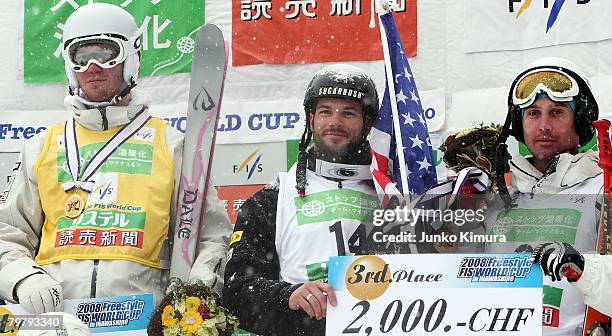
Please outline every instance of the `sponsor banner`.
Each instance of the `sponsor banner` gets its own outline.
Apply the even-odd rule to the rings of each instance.
[[[380,201],[376,195],[368,195],[362,192],[348,189],[333,189],[308,194],[303,197],[296,197],[294,201],[296,212],[296,220],[298,225],[318,224],[322,222],[328,222],[337,219],[353,220],[364,223],[371,223],[374,210],[380,208]]]
[[[153,295],[148,294],[121,296],[102,298],[64,300],[64,312],[76,316],[88,326],[91,333],[99,336],[114,335],[147,335],[146,329],[154,310]],[[50,326],[55,335],[55,320],[42,320],[42,315],[32,315],[28,313],[19,305],[10,305],[0,306],[0,317],[10,321],[18,316],[25,319],[24,328],[45,330],[44,326]],[[62,315],[48,315],[52,318],[58,318]],[[5,330],[1,332],[13,335],[16,330],[10,333]],[[4,328],[12,326],[1,324]]]
[[[106,228],[115,231],[115,229],[127,230],[132,229],[144,231],[144,227],[146,218],[146,213],[142,212],[125,212],[109,210],[105,211],[87,210],[80,216],[74,219],[63,217],[60,218],[57,226],[57,230],[72,229],[80,227]],[[106,207],[125,208],[131,210],[135,207],[128,207],[112,204],[105,205],[103,204],[94,204],[88,206],[88,209],[101,207],[106,209]]]
[[[543,325],[549,327],[558,328],[560,324],[560,311],[563,293],[563,289],[545,285],[543,287]]]
[[[287,147],[287,166],[286,171],[288,171],[297,161],[298,156],[299,152],[299,146],[300,140],[296,139],[291,139],[286,141]]]
[[[347,334],[347,330],[355,330],[349,333],[386,334],[395,335],[409,333],[424,335],[500,335],[542,335],[542,273],[539,267],[532,267],[529,254],[497,254],[481,255],[459,254],[422,254],[418,255],[390,255],[347,257],[331,257],[329,261],[329,281],[336,293],[338,305],[334,307],[328,305],[326,334],[331,335]]]
[[[509,209],[498,214],[491,230],[494,234],[505,235],[507,241],[514,242],[557,241],[563,241],[571,244],[575,244],[579,225],[581,220],[582,214],[577,209],[561,208],[527,209]],[[583,198],[577,201],[584,202]],[[558,202],[562,202],[561,198]]]
[[[234,66],[257,64],[297,64],[344,61],[366,61],[383,59],[379,28],[370,29],[370,21],[376,17],[370,1],[364,0],[325,1],[309,0],[232,0],[232,49]],[[407,54],[412,57],[416,55],[417,45],[417,0],[394,0],[399,7],[396,12],[395,17]]]
[[[215,187],[217,191],[219,199],[223,202],[232,224],[235,224],[239,209],[246,200],[264,187],[266,185],[261,184],[257,185],[249,185],[227,186],[221,186]],[[233,236],[232,239],[239,239]]]
[[[32,138],[37,134],[42,132],[51,126],[71,118],[71,112],[64,110],[56,110],[54,111],[3,111],[0,120],[0,152],[20,152],[24,141]],[[186,129],[186,103],[176,103],[178,104],[155,105],[150,108],[149,113],[154,116],[161,118],[167,121],[169,125],[184,133]],[[144,136],[144,129],[136,136],[140,137]],[[140,140],[145,141],[142,137]]]
[[[284,142],[278,142],[276,143],[246,144],[239,144],[233,145],[227,144],[221,145],[217,144],[215,148],[212,172],[215,185],[241,185],[266,184],[276,179],[278,172],[286,170],[286,146]]]
[[[154,1],[109,0],[101,2],[111,3],[122,7],[133,15],[142,33],[141,41],[143,53],[140,76],[148,76],[191,71],[191,54],[194,48],[196,31],[204,22],[204,2],[196,0],[182,0],[180,7],[171,1]],[[24,79],[26,83],[57,82],[66,80],[62,55],[62,35],[65,21],[77,8],[93,1],[75,0],[49,1],[24,0]]]
[[[304,114],[301,100],[293,101],[256,103],[224,103],[223,111],[219,121],[216,143],[222,144],[271,142],[299,138],[304,130]],[[70,111],[47,111],[43,114],[38,111],[5,111],[0,119],[0,152],[19,152],[24,141],[45,130],[51,126],[64,121],[71,117]],[[159,105],[153,106],[150,111],[151,115],[161,118],[167,121],[169,125],[182,133],[186,132],[187,119],[185,115],[186,107],[182,108],[186,104],[174,104],[169,106]]]
[[[0,120],[0,152],[20,152],[24,141],[32,138],[37,134],[42,132],[50,126],[70,118],[70,113],[67,111],[4,111]]]
[[[131,174],[151,175],[153,167],[153,145],[149,144],[124,143],[117,147],[112,153],[99,167],[96,171],[102,173],[107,172]],[[80,146],[79,151],[80,158],[84,165],[88,164],[106,143],[101,142]],[[58,182],[62,183],[73,180],[67,165],[65,152],[57,152],[57,168]],[[57,140],[63,142],[63,136],[59,136]]]
[[[612,38],[612,23],[609,19],[612,14],[612,8],[607,1],[576,0],[557,1],[505,0],[476,0],[466,2],[465,8],[466,26],[466,48],[468,52],[476,52],[506,50],[522,50],[546,46],[574,43],[598,41]]]
[[[265,102],[224,102],[222,109],[222,114],[219,119],[216,143],[221,144],[276,142],[300,138],[305,125],[302,99]],[[0,120],[0,152],[19,152],[24,141],[42,132],[51,126],[64,121],[71,117],[71,112],[64,110],[50,111],[4,111]],[[444,89],[423,91],[421,94],[428,123],[431,132],[435,131],[445,123],[445,112]],[[186,103],[177,103],[173,104],[161,104],[150,106],[149,114],[166,120],[171,127],[185,133],[187,122],[186,113],[187,107]]]
[[[109,230],[83,229],[73,229],[69,230],[57,231],[54,247],[73,246],[75,245],[80,246],[114,247],[132,247],[142,249],[144,238],[144,232],[140,231],[118,230],[113,229]]]
[[[420,95],[420,97],[429,132],[436,132],[443,128],[445,120],[446,108],[446,104],[445,89],[437,89],[435,90],[423,91]]]
[[[452,107],[449,111],[447,121],[448,131],[452,132],[475,127],[482,123],[487,124],[494,123],[503,124],[508,111],[508,105],[507,103],[509,87],[496,87],[498,88],[480,89],[455,92],[452,95]]]
[[[218,124],[216,144],[250,143],[283,141],[287,139],[295,139],[300,137],[304,129],[305,123],[305,115],[301,100],[286,100],[282,101],[256,102],[224,102]]]
[[[448,176],[448,169],[443,161],[443,157],[444,153],[439,149],[440,146],[446,138],[439,131],[434,133],[430,133],[430,139],[432,146],[433,156],[435,164],[437,177],[438,181],[446,181]]]

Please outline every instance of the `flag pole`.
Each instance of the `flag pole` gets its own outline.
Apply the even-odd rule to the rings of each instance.
[[[395,140],[396,142],[399,165],[400,175],[402,186],[402,193],[405,200],[408,199],[408,187],[406,166],[406,162],[404,157],[403,142],[400,131],[399,117],[397,107],[397,101],[395,93],[395,86],[392,69],[387,38],[385,28],[380,17],[382,15],[387,13],[382,13],[382,4],[379,3],[378,9],[379,9],[378,17],[385,64],[387,85],[389,89],[389,98],[391,103],[391,107]],[[390,12],[392,9],[386,9]],[[379,2],[382,0],[376,0]]]

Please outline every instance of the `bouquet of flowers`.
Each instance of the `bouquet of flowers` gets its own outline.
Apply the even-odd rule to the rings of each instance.
[[[458,172],[467,167],[477,167],[485,170],[494,176],[496,172],[496,149],[495,145],[502,129],[502,125],[492,124],[488,126],[481,124],[477,127],[460,131],[447,137],[444,143],[439,148],[444,154],[444,161],[448,168],[456,172]],[[507,150],[504,154],[504,163],[503,172],[509,171],[508,161],[511,157]]]
[[[175,287],[162,301],[154,313],[149,323],[148,330],[148,335],[157,336],[230,336],[239,324],[239,320],[224,307],[218,294],[205,285],[199,284],[186,284]]]

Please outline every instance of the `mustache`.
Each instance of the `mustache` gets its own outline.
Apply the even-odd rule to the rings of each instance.
[[[344,135],[348,135],[348,132],[344,129],[340,127],[330,127],[323,129],[323,131],[321,132],[323,135],[331,133],[339,133]]]
[[[540,141],[544,140],[547,141],[556,140],[557,138],[558,137],[554,136],[549,132],[540,132],[535,138],[536,141]]]

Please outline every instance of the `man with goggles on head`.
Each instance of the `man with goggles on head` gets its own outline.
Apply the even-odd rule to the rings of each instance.
[[[598,107],[588,81],[579,67],[570,61],[559,58],[542,58],[531,64],[515,78],[510,88],[508,99],[508,113],[502,133],[498,141],[498,168],[504,167],[501,163],[506,147],[505,143],[509,134],[526,145],[532,156],[516,156],[509,162],[512,173],[511,185],[507,188],[501,170],[497,171],[498,179],[497,184],[502,201],[489,207],[486,224],[487,234],[504,234],[507,242],[487,244],[486,251],[495,253],[532,252],[541,244],[556,241],[569,244],[582,253],[596,250],[602,198],[603,174],[598,165],[598,154],[593,152],[579,153],[579,147],[586,145],[596,133],[592,124],[598,117]],[[546,277],[544,289],[543,335],[582,335],[587,293],[577,289],[566,281],[560,282]]]
[[[183,144],[183,135],[160,119],[150,116],[148,111],[149,97],[135,89],[140,61],[140,33],[132,16],[120,7],[104,3],[95,3],[80,7],[66,20],[63,39],[65,68],[69,81],[69,93],[64,101],[73,113],[71,119],[51,127],[25,144],[11,184],[0,201],[0,297],[11,302],[18,302],[31,313],[62,311],[63,299],[116,296],[152,292],[157,303],[162,299],[167,284],[172,226],[174,219]],[[218,291],[222,288],[226,249],[231,227],[227,214],[214,189],[210,187],[206,201],[206,226],[201,234],[200,251],[191,271],[190,280],[201,280]]]

